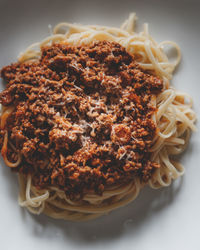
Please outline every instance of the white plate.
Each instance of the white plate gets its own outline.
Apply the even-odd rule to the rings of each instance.
[[[108,249],[161,250],[186,250],[190,249],[195,250],[200,249],[199,231],[200,211],[200,138],[199,131],[193,135],[189,146],[182,159],[186,169],[185,176],[174,183],[171,187],[158,190],[144,189],[135,202],[108,215],[93,221],[82,223],[77,223],[53,220],[43,215],[34,216],[18,206],[17,202],[18,186],[16,176],[4,164],[1,159],[0,176],[0,194],[1,198],[0,215],[0,249],[4,250],[41,249],[45,250],[60,249]],[[199,116],[200,99],[199,95],[200,87],[199,83],[200,65],[199,60],[200,22],[199,15],[200,5],[198,1],[180,1],[176,0],[166,1],[153,0],[137,1],[130,0],[96,1],[63,1],[38,0],[30,1],[12,1],[2,0],[0,4],[0,68],[16,60],[18,54],[30,44],[43,38],[48,34],[48,25],[63,21],[77,22],[87,24],[98,24],[119,26],[132,10],[136,12],[140,23],[149,22],[151,34],[159,41],[166,40],[173,40],[180,45],[183,55],[183,59],[172,81],[175,87],[192,95],[194,99],[194,107]]]

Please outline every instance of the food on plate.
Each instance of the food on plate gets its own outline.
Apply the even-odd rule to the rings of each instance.
[[[153,188],[158,188],[169,185],[173,179],[177,178],[183,174],[185,168],[173,157],[185,150],[191,130],[195,130],[196,115],[192,109],[192,99],[186,94],[181,93],[170,86],[170,81],[174,69],[178,65],[181,56],[179,47],[173,42],[156,43],[148,31],[148,25],[144,24],[144,30],[138,34],[134,29],[136,14],[131,14],[120,28],[102,26],[61,23],[55,27],[52,35],[41,42],[31,45],[25,52],[20,55],[18,62],[4,67],[1,71],[1,76],[7,83],[6,88],[0,93],[0,100],[2,107],[0,129],[0,139],[1,153],[7,166],[18,173],[20,188],[19,203],[33,213],[39,214],[43,212],[51,217],[72,220],[86,220],[96,218],[130,202],[136,198],[143,186],[149,185]],[[167,44],[175,47],[177,51],[177,61],[170,62],[162,47]]]

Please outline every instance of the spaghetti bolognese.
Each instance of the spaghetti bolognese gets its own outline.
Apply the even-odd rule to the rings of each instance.
[[[172,157],[179,154],[185,149],[189,139],[190,131],[195,129],[196,114],[192,109],[192,99],[186,94],[180,93],[171,87],[169,81],[172,76],[173,71],[180,61],[181,55],[179,47],[174,42],[168,41],[159,44],[149,35],[147,23],[142,32],[136,33],[134,29],[136,15],[132,13],[120,28],[62,23],[56,26],[52,35],[41,42],[31,45],[25,52],[21,54],[17,63],[4,67],[1,71],[1,76],[7,81],[7,87],[0,95],[2,107],[0,137],[1,153],[6,164],[18,173],[20,187],[19,204],[35,214],[43,212],[52,217],[73,220],[86,220],[96,218],[130,202],[135,199],[143,186],[148,184],[153,188],[158,188],[169,185],[173,179],[179,178],[184,172],[184,167]],[[170,62],[163,49],[164,44],[172,45],[177,51],[177,58],[175,62]]]

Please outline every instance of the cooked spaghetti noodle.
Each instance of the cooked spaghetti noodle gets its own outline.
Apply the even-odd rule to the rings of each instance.
[[[176,43],[169,41],[158,43],[150,36],[147,23],[144,25],[144,29],[141,33],[136,33],[134,27],[136,18],[135,14],[131,14],[128,19],[122,24],[121,28],[116,28],[104,26],[84,25],[65,23],[60,23],[55,27],[52,35],[41,42],[35,43],[28,47],[26,51],[19,56],[19,63],[39,61],[42,54],[41,48],[49,45],[66,43],[70,45],[80,46],[90,44],[96,41],[105,41],[116,42],[125,48],[129,53],[135,57],[137,62],[142,69],[160,77],[163,82],[163,89],[161,93],[152,96],[151,101],[152,105],[157,108],[152,118],[159,130],[155,135],[149,149],[151,160],[160,165],[154,172],[148,182],[152,188],[158,188],[170,185],[171,181],[181,176],[184,172],[184,168],[179,162],[174,160],[173,156],[180,154],[185,148],[188,142],[191,130],[195,131],[196,129],[194,124],[196,119],[195,113],[192,109],[192,98],[186,94],[179,92],[171,87],[169,81],[172,77],[172,73],[180,61],[181,57],[180,49]],[[86,220],[95,218],[104,215],[117,208],[127,204],[136,198],[142,188],[146,183],[137,176],[125,183],[111,185],[105,188],[101,195],[97,194],[92,190],[88,191],[81,199],[74,200],[67,196],[63,190],[58,187],[50,185],[44,188],[37,188],[33,183],[33,176],[30,174],[19,173],[19,181],[20,187],[19,204],[33,213],[38,214],[42,212],[54,218],[73,220]],[[4,106],[2,110],[1,119],[1,130],[4,130],[4,138],[1,152],[6,164],[11,168],[15,168],[20,165],[22,159],[21,155],[9,141],[8,134],[6,127],[6,121],[14,110],[14,106]],[[176,49],[177,53],[177,60],[171,63],[164,52],[164,45],[170,45]],[[17,152],[15,156],[15,162],[10,162],[7,157],[8,147]],[[125,150],[120,157],[121,160],[126,154]]]

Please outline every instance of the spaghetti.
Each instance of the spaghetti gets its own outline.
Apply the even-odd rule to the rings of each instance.
[[[116,28],[103,26],[83,25],[64,23],[60,23],[55,27],[52,35],[41,42],[32,44],[19,58],[19,63],[29,62],[33,63],[38,61],[43,56],[41,48],[58,44],[62,44],[66,43],[72,46],[87,46],[93,43],[94,41],[103,43],[107,41],[119,44],[129,53],[135,57],[138,65],[145,71],[157,76],[162,79],[163,85],[162,91],[157,94],[152,95],[150,103],[157,108],[157,112],[152,112],[152,119],[154,123],[159,129],[154,135],[149,149],[151,161],[161,166],[155,167],[153,172],[148,180],[148,184],[153,188],[158,188],[170,185],[171,181],[181,176],[184,172],[183,166],[172,157],[182,153],[188,142],[191,130],[196,131],[195,125],[196,115],[192,109],[192,98],[186,94],[181,93],[171,87],[169,81],[175,68],[179,64],[181,57],[180,49],[176,43],[170,41],[166,41],[159,44],[151,37],[148,31],[148,25],[144,24],[144,30],[139,33],[135,33],[134,26],[136,18],[135,14],[130,14],[129,19],[124,22],[120,28]],[[73,220],[84,220],[93,219],[108,213],[117,208],[125,205],[135,199],[146,182],[137,176],[124,182],[113,185],[109,185],[102,191],[100,195],[90,190],[79,199],[70,199],[62,189],[53,185],[49,185],[44,188],[38,188],[34,183],[34,177],[30,174],[19,173],[19,181],[20,187],[19,204],[33,213],[38,214],[42,212],[54,218]],[[1,118],[1,129],[4,134],[1,152],[5,162],[9,167],[14,168],[18,167],[22,162],[21,154],[9,140],[6,128],[7,120],[11,117],[14,110],[13,106],[3,106]],[[164,52],[164,45],[171,45],[177,50],[177,60],[171,63]],[[8,152],[8,145],[15,153],[15,162],[9,161],[7,156]],[[128,156],[125,149],[121,147],[122,151],[119,160],[123,159],[124,156],[131,157],[131,151]],[[116,133],[114,125],[110,136],[116,141]],[[80,127],[73,128],[77,134],[83,133]],[[90,115],[94,116],[94,112],[90,109]],[[71,131],[70,137],[73,141],[73,134]],[[126,135],[130,132],[126,127]],[[120,127],[118,126],[118,131],[120,134]],[[87,140],[83,142],[87,145]],[[77,89],[81,87],[76,86]]]

